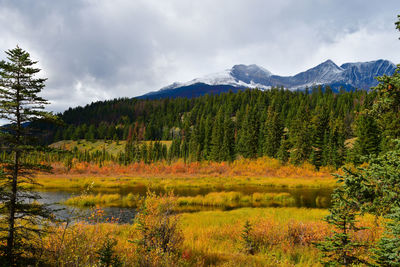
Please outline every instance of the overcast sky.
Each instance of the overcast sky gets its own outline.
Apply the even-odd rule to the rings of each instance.
[[[339,65],[343,63],[387,59],[400,64],[400,33],[395,30],[394,24],[400,11],[399,0],[254,0],[47,0],[0,0],[0,58],[4,58],[4,51],[18,45],[29,52],[43,70],[42,74],[49,79],[42,94],[52,102],[50,109],[59,112],[71,106],[84,105],[93,101],[122,97],[132,97],[156,90],[175,81],[183,82],[211,73],[230,68],[235,64],[257,64],[278,75],[292,75],[330,59]]]

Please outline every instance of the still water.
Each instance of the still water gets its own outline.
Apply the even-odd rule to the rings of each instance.
[[[284,188],[268,187],[246,186],[238,186],[236,187],[230,187],[228,191],[226,188],[186,188],[174,190],[174,194],[178,196],[190,196],[205,195],[212,192],[232,191],[239,192],[245,195],[250,195],[257,192],[262,193],[289,193],[295,200],[294,207],[317,208],[326,208],[330,207],[332,189],[322,188]],[[39,193],[42,198],[41,202],[52,205],[53,209],[61,209],[55,213],[59,219],[66,220],[72,220],[87,219],[95,210],[88,208],[78,208],[68,206],[61,204],[66,200],[72,196],[80,195],[78,191],[68,191],[52,190],[50,191],[40,191]],[[127,223],[131,222],[135,215],[135,209],[131,208],[113,207],[104,207],[104,219],[117,218],[120,223]],[[146,196],[147,188],[144,186],[135,186],[137,187],[126,188],[109,191],[93,191],[94,194],[101,193],[118,193],[122,195],[126,195],[130,193],[136,194],[142,196]],[[166,193],[165,188],[156,188],[151,191],[158,193]],[[207,208],[211,210],[216,208]]]

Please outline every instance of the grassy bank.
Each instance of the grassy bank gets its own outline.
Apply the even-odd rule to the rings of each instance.
[[[288,193],[254,193],[250,195],[245,195],[239,192],[213,192],[206,195],[200,195],[192,197],[177,197],[177,206],[180,211],[188,210],[192,211],[196,209],[196,207],[208,207],[226,209],[230,209],[244,207],[286,207],[295,205],[295,199]],[[131,193],[125,196],[118,194],[102,194],[100,193],[96,195],[83,195],[71,197],[63,203],[67,205],[85,207],[92,207],[98,205],[105,207],[109,206],[126,207],[136,207],[140,202],[140,197]]]
[[[304,163],[302,166],[282,165],[278,160],[269,158],[260,158],[256,159],[239,159],[231,163],[223,162],[199,162],[185,163],[180,161],[169,164],[162,162],[149,164],[135,163],[128,165],[120,165],[110,162],[106,162],[101,166],[84,162],[75,162],[71,170],[67,171],[62,163],[53,163],[53,174],[38,173],[37,182],[42,185],[35,188],[40,189],[61,189],[77,191],[86,189],[88,187],[100,191],[140,187],[146,187],[155,190],[161,188],[165,190],[171,190],[189,188],[197,188],[202,189],[219,188],[219,191],[235,191],[235,187],[241,186],[262,187],[307,188],[331,188],[336,186],[335,179],[330,175],[335,170],[327,169],[315,170],[313,166]]]
[[[62,162],[52,164],[53,168],[55,174],[74,174],[97,175],[112,175],[153,177],[154,176],[195,177],[214,176],[212,177],[243,176],[249,177],[258,176],[265,177],[318,178],[327,177],[336,170],[328,167],[324,167],[317,171],[314,166],[308,163],[304,163],[301,165],[283,164],[277,159],[266,157],[262,157],[254,159],[248,159],[240,158],[232,162],[214,162],[210,161],[194,162],[185,162],[181,159],[170,163],[169,162],[161,161],[146,164],[143,162],[138,162],[125,165],[120,165],[114,162],[103,161],[101,165],[93,163],[74,161],[67,166]]]
[[[202,266],[319,266],[319,252],[312,243],[321,240],[331,233],[331,227],[321,220],[329,211],[317,209],[289,208],[243,208],[231,211],[208,211],[193,213],[185,213],[180,215],[180,226],[184,239],[182,256]],[[113,223],[100,223],[94,224],[78,223],[65,230],[62,224],[43,240],[45,252],[44,256],[49,262],[62,261],[66,262],[77,261],[83,265],[92,265],[96,262],[97,252],[105,237],[117,239],[116,252],[128,266],[133,265],[135,258],[135,243],[129,242],[137,238],[137,229],[135,225],[121,225]],[[359,232],[356,238],[361,241],[374,241],[381,233],[379,228],[374,227],[372,218],[365,217],[361,219],[362,225],[372,227]],[[250,235],[257,249],[254,255],[247,254],[244,249],[242,234],[246,220],[250,221],[252,228]],[[58,253],[53,253],[54,249]]]
[[[287,188],[331,188],[336,186],[336,181],[332,177],[314,178],[293,178],[271,177],[242,177],[238,176],[234,177],[177,177],[170,176],[164,177],[140,177],[118,176],[110,176],[64,175],[38,175],[37,182],[42,185],[35,188],[40,190],[53,189],[79,191],[89,188],[99,191],[110,191],[134,188],[148,188],[152,190],[162,189],[168,191],[168,190],[189,189],[219,189],[219,191],[231,191],[238,187],[247,187],[264,188],[268,187]]]

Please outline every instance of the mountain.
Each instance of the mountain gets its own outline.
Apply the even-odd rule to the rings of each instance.
[[[292,90],[304,90],[305,88],[319,85],[326,86],[330,86],[334,91],[338,91],[342,88],[346,90],[363,89],[368,90],[372,87],[378,85],[375,77],[385,75],[392,75],[396,68],[396,65],[389,61],[380,59],[375,61],[351,63],[346,63],[339,66],[335,64],[332,60],[328,60],[310,69],[292,76],[283,76],[275,75],[263,68],[254,64],[250,65],[236,65],[222,72],[207,75],[201,78],[197,78],[185,83],[174,83],[157,91],[148,93],[138,98],[143,98],[154,99],[168,97],[195,97],[207,94],[216,94],[231,91],[235,92],[243,89],[250,88],[269,89],[272,87],[282,87]]]

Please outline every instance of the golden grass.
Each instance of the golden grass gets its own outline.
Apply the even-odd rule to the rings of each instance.
[[[248,195],[238,192],[213,192],[206,195],[199,195],[191,197],[176,197],[178,211],[186,211],[184,210],[194,211],[196,207],[208,207],[226,209],[230,209],[244,207],[280,207],[295,206],[295,199],[288,193],[255,193]],[[74,196],[66,200],[63,204],[82,207],[93,207],[99,205],[103,207],[110,207],[114,206],[119,207],[136,207],[139,203],[141,199],[139,196],[131,193],[125,196],[116,193],[112,194],[85,194],[78,196]]]
[[[230,211],[206,211],[194,213],[185,213],[180,215],[180,224],[184,238],[183,249],[183,255],[187,258],[196,259],[204,266],[320,266],[319,261],[320,253],[311,243],[324,239],[331,232],[331,227],[321,219],[328,214],[328,210],[297,208],[290,208],[243,208]],[[66,262],[71,258],[80,260],[81,264],[90,263],[96,256],[94,252],[102,242],[102,238],[109,236],[117,239],[118,243],[116,247],[117,252],[128,265],[133,264],[135,249],[135,244],[127,241],[137,239],[136,225],[122,225],[105,223],[90,224],[78,223],[66,234],[62,255]],[[244,252],[241,236],[245,220],[249,220],[253,227],[251,234],[259,249],[255,255],[249,255]],[[362,224],[371,228],[360,232],[356,239],[372,242],[378,238],[383,230],[374,226],[372,216],[361,218]],[[61,227],[55,233],[48,236],[44,241],[45,249],[51,250],[59,247],[59,241],[63,233]]]
[[[332,188],[336,186],[336,180],[330,177],[318,178],[293,178],[271,177],[248,177],[244,176],[228,177],[172,177],[174,176],[161,177],[157,176],[153,177],[136,177],[113,175],[115,176],[78,175],[38,175],[36,181],[42,186],[36,186],[35,189],[43,190],[50,189],[70,190],[77,191],[83,190],[89,187],[95,190],[111,191],[117,189],[145,187],[151,189],[163,189],[167,191],[182,189],[205,189],[209,190],[216,189],[228,191],[232,191],[239,187],[246,187],[265,188],[269,187],[282,188]]]
[[[223,162],[198,162],[186,163],[179,161],[169,164],[165,162],[159,162],[150,164],[134,163],[126,166],[106,161],[101,167],[95,164],[83,162],[74,162],[72,170],[68,172],[62,163],[53,163],[53,174],[47,174],[39,173],[36,180],[41,184],[43,189],[68,189],[81,190],[90,186],[96,189],[107,189],[141,187],[147,187],[151,189],[157,189],[161,188],[168,190],[187,188],[220,188],[226,191],[234,191],[235,187],[242,186],[266,187],[309,188],[332,188],[336,186],[336,182],[330,173],[334,171],[328,168],[316,171],[312,165],[306,163],[300,166],[288,165],[283,165],[275,159],[265,157],[256,159],[239,159],[231,163]]]

